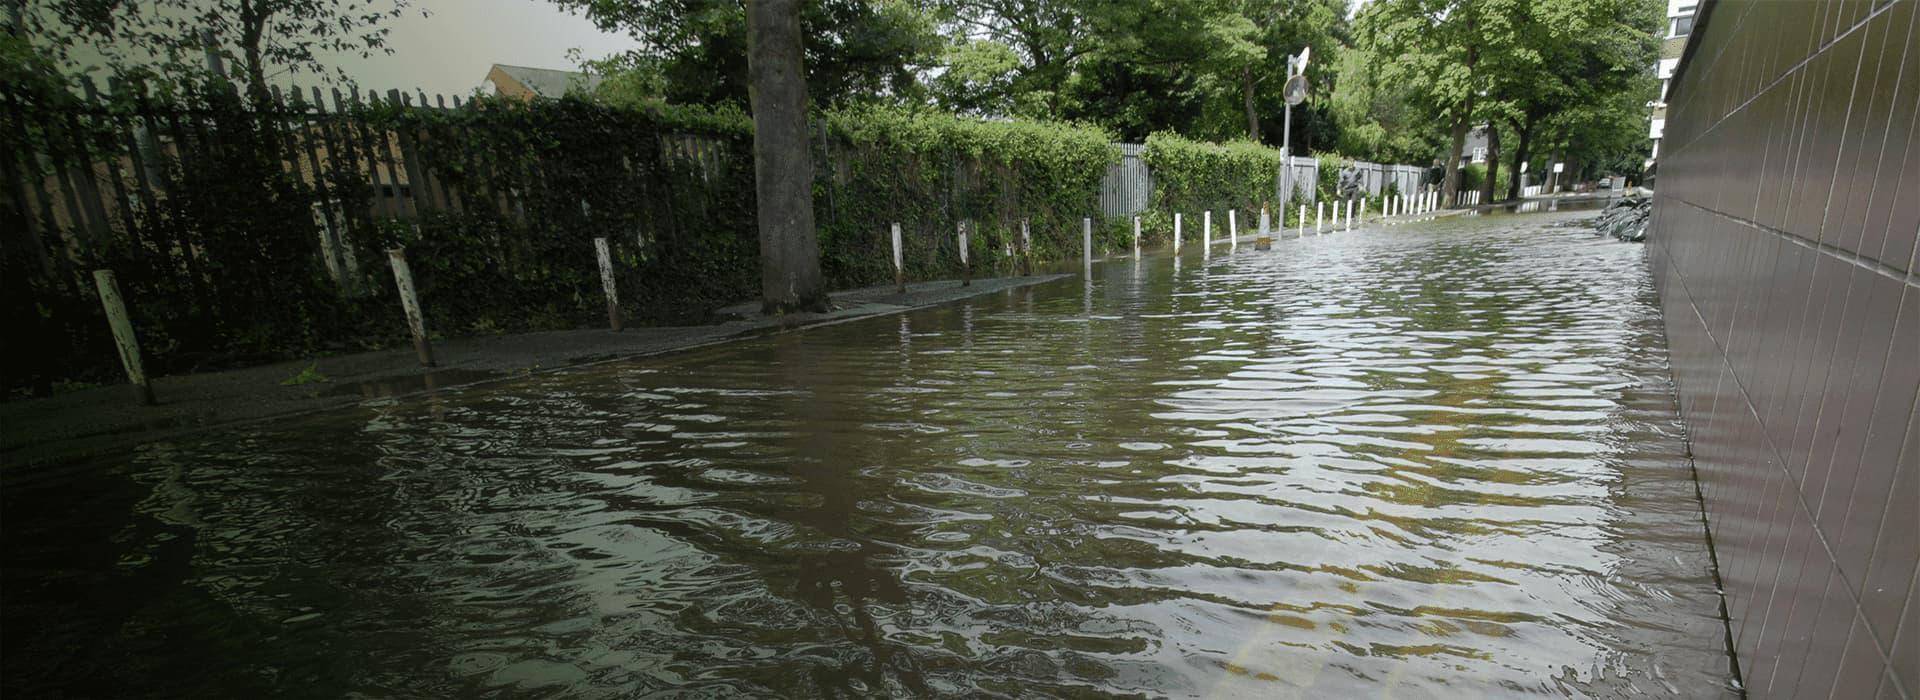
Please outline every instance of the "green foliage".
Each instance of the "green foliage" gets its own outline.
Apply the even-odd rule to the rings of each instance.
[[[891,278],[890,259],[877,253],[888,250],[890,223],[902,223],[909,277],[922,278],[958,270],[957,225],[969,221],[970,259],[978,271],[990,264],[1011,265],[1003,254],[1010,245],[1017,250],[1020,220],[1028,220],[1036,257],[1056,259],[1078,254],[1081,218],[1097,217],[1098,187],[1107,167],[1119,159],[1110,134],[1094,127],[1034,122],[981,121],[934,113],[854,106],[823,115],[831,139],[816,182],[816,222],[821,232],[823,269],[833,286],[871,285]]]
[[[321,56],[390,53],[386,23],[407,13],[413,0],[366,0],[344,3],[333,0],[144,0],[138,3],[113,0],[14,0],[26,35],[38,44],[38,48],[70,68],[93,62],[104,66],[110,75],[123,78],[143,77],[185,83],[207,78],[203,53],[214,53],[232,65],[233,78],[243,81],[250,95],[260,102],[268,98],[268,74],[346,78],[344,71],[322,64]]]
[[[1240,141],[1217,144],[1189,140],[1168,132],[1161,132],[1148,136],[1142,156],[1154,174],[1150,207],[1160,211],[1193,213],[1205,210],[1235,208],[1256,213],[1262,206],[1272,204],[1281,160],[1279,151],[1252,142]]]
[[[1486,164],[1475,163],[1467,165],[1462,171],[1461,191],[1478,191],[1482,189],[1486,182],[1488,168]],[[1510,168],[1501,168],[1498,172],[1494,184],[1494,192],[1499,193],[1504,192],[1510,181]]]
[[[557,5],[583,14],[604,30],[626,32],[643,38],[646,48],[597,65],[602,71],[623,66],[648,72],[649,78],[617,87],[639,91],[633,96],[661,98],[675,103],[747,106],[749,101],[746,5],[738,0],[553,0]],[[870,101],[917,101],[922,91],[914,70],[940,49],[932,18],[914,3],[897,0],[815,0],[801,3],[800,18],[803,35],[808,38],[805,65],[809,95],[816,105],[831,105]]]

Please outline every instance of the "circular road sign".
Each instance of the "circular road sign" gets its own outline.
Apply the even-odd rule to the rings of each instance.
[[[1304,75],[1294,75],[1286,82],[1284,90],[1284,99],[1289,106],[1297,105],[1304,101],[1308,92],[1306,79]]]

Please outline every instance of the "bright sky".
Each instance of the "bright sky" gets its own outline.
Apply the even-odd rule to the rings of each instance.
[[[492,63],[569,70],[577,67],[568,57],[568,50],[578,48],[586,59],[594,59],[637,47],[637,43],[624,35],[599,32],[587,19],[569,14],[546,0],[416,0],[405,17],[390,21],[389,45],[395,53],[363,59],[354,54],[332,60],[363,88],[382,93],[389,89],[422,90],[429,94],[466,94],[478,88]],[[301,76],[303,83],[311,84],[311,76]],[[430,13],[423,19],[421,9]]]

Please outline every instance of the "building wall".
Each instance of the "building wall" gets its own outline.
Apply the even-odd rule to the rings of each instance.
[[[1705,3],[1669,99],[1649,254],[1665,310],[1678,401],[1686,421],[1726,598],[1732,642],[1750,698],[1920,699],[1920,595],[1915,588],[1920,556],[1920,424],[1916,424],[1916,389],[1920,387],[1920,281],[1914,274],[1916,239],[1920,237],[1920,42],[1914,0],[1722,0]]]

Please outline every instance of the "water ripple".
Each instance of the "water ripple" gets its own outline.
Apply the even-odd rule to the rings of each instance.
[[[21,690],[166,688],[184,695],[802,696],[1611,697],[1636,687],[1716,693],[1723,671],[1714,598],[1667,389],[1659,319],[1640,252],[1532,216],[1283,241],[1270,253],[1108,262],[1090,288],[1073,281],[904,315],[749,341],[661,359],[560,373],[148,448],[100,467],[101,481],[59,485],[73,497],[7,493],[7,677]]]

